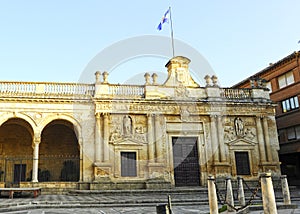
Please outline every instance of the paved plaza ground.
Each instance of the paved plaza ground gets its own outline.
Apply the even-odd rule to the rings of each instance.
[[[1,196],[0,201],[0,213],[37,214],[80,214],[84,213],[91,214],[124,214],[128,213],[133,214],[156,214],[156,206],[162,203],[162,194],[136,195],[132,194],[124,195],[113,195],[109,196],[94,194],[86,194],[82,195],[41,195],[36,198],[32,198],[31,195],[15,197],[14,199],[9,199],[5,196]],[[197,200],[200,196],[196,193],[187,195],[186,194],[178,195],[179,194],[173,196],[175,202],[172,207],[173,214],[196,214],[209,213],[208,201],[197,204]],[[293,203],[298,205],[298,208],[288,209],[282,209],[278,210],[278,214],[300,214],[300,200],[296,199]],[[260,210],[258,211],[250,211],[251,214],[260,214],[264,212]],[[184,200],[185,196],[189,198],[185,200],[185,203],[180,204],[180,200]],[[167,203],[167,194],[165,200]]]

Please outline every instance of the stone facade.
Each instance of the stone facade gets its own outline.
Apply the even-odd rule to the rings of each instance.
[[[259,173],[271,170],[276,175],[280,175],[280,164],[277,156],[279,148],[274,115],[275,104],[269,99],[268,91],[261,89],[239,89],[219,88],[216,76],[205,76],[206,86],[202,87],[191,78],[189,71],[189,59],[180,56],[172,58],[167,64],[168,77],[164,84],[156,84],[156,75],[145,74],[145,86],[109,84],[107,73],[96,72],[96,84],[28,83],[0,82],[0,154],[3,159],[0,166],[4,173],[2,181],[6,184],[18,182],[24,185],[42,185],[67,182],[76,182],[76,188],[83,189],[169,188],[176,186],[193,186],[206,185],[208,176],[212,174],[216,177],[241,175],[248,180],[257,179]],[[23,159],[26,155],[28,162],[18,163],[15,158]],[[23,179],[16,180],[16,174],[25,174]],[[10,166],[5,158],[13,161]],[[19,168],[26,167],[26,172]]]

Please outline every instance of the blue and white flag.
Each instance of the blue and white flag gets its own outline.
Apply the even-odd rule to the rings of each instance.
[[[170,14],[170,7],[165,13],[160,22],[157,28],[159,31],[162,30],[162,25],[167,22],[168,24],[170,17],[169,18]]]

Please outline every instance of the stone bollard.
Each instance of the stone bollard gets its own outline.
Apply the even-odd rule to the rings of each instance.
[[[172,214],[172,211],[171,198],[169,194],[168,199],[168,204],[164,204],[158,205],[156,207],[156,213],[159,214]]]
[[[262,173],[261,176],[261,187],[263,203],[264,214],[277,214],[277,209],[276,204],[274,191],[270,172],[266,173]]]
[[[156,208],[156,213],[159,214],[172,214],[170,212],[167,204],[160,204],[162,205],[157,205]]]
[[[230,212],[236,211],[233,209],[234,205],[234,200],[232,186],[231,179],[232,178],[228,177],[226,179],[227,186],[226,184],[227,187],[226,192],[226,203],[228,204],[227,206],[227,210]]]
[[[281,178],[282,191],[283,197],[284,205],[289,205],[291,204],[290,193],[288,184],[287,180],[287,176],[285,175],[283,175],[279,178]]]
[[[216,189],[214,181],[215,181],[215,180],[213,176],[208,176],[208,194],[209,200],[210,214],[218,214],[218,205]]]
[[[243,185],[243,179],[241,177],[237,177],[238,183],[238,197],[239,203],[242,207],[246,205],[245,200],[244,190]]]

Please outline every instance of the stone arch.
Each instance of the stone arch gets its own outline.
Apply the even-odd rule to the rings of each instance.
[[[34,130],[35,126],[32,128],[32,123],[30,124],[26,118],[18,115],[6,115],[6,117],[2,117],[0,128],[0,145],[1,143],[0,161],[1,181],[5,181],[5,186],[18,185],[22,182],[31,180],[32,171],[33,167],[33,144],[35,136]]]
[[[23,113],[12,112],[8,112],[10,113],[7,113],[0,115],[0,126],[6,122],[7,121],[11,119],[21,119],[28,123],[29,124],[31,128],[33,133],[31,133],[33,138],[38,132],[39,134],[38,129],[36,121],[35,121],[29,116]]]
[[[75,133],[77,137],[80,148],[80,153],[82,149],[82,129],[80,123],[73,117],[69,115],[63,114],[54,114],[47,117],[39,124],[40,130],[42,130],[50,123],[55,120],[64,120],[69,122],[73,124]]]
[[[41,138],[43,138],[43,133],[46,128],[47,130],[48,125],[52,124],[53,123],[60,124],[64,125],[60,122],[66,122],[65,126],[71,128],[67,125],[73,125],[72,130],[73,130],[75,135],[76,135],[77,141],[79,159],[78,160],[79,162],[77,166],[79,167],[79,173],[78,171],[79,180],[82,180],[83,173],[82,171],[82,167],[83,159],[82,161],[83,153],[83,149],[82,144],[83,142],[81,125],[80,124],[75,118],[70,115],[64,114],[51,114],[46,117],[39,125],[41,132]],[[67,165],[66,168],[70,168]],[[77,158],[75,157],[74,156],[75,159],[72,160],[74,160]],[[41,148],[40,146],[40,150],[41,152]],[[67,161],[64,162],[68,162],[68,159]],[[40,161],[41,163],[41,158]],[[71,180],[74,181],[76,180]]]

